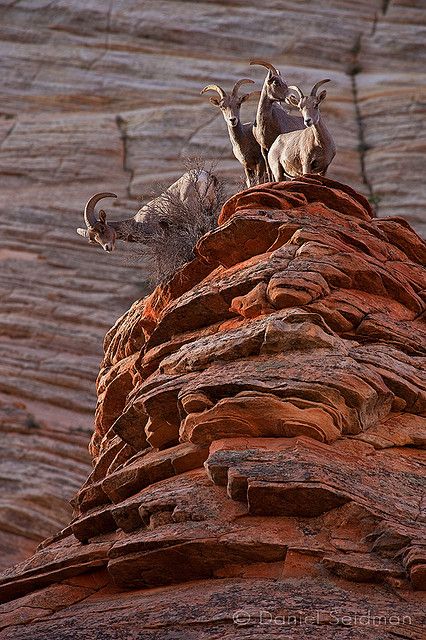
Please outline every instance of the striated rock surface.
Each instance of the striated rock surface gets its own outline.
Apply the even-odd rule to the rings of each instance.
[[[68,433],[49,428],[44,424],[35,420],[34,416],[26,411],[23,405],[7,405],[0,402],[0,427],[1,439],[0,474],[2,489],[0,500],[0,567],[3,569],[31,555],[39,542],[61,529],[70,519],[72,512],[69,502],[70,493],[77,491],[87,473],[88,459],[83,453],[87,437],[85,431]]]
[[[1,640],[91,638],[248,638],[273,637],[378,638],[422,638],[421,602],[426,585],[424,474],[426,433],[425,318],[425,244],[402,218],[374,219],[367,199],[345,185],[326,178],[308,176],[292,183],[251,188],[229,199],[222,211],[218,229],[203,237],[197,245],[196,258],[145,299],[137,301],[106,335],[104,357],[99,375],[95,428],[90,448],[95,468],[73,500],[74,514],[69,527],[44,542],[32,557],[0,574]]]
[[[424,19],[421,3],[413,1],[311,2],[236,2],[106,2],[99,0],[64,2],[2,0],[0,4],[0,82],[2,98],[0,109],[0,204],[2,287],[2,334],[14,342],[12,354],[7,343],[1,345],[2,367],[1,393],[21,400],[25,397],[36,417],[71,426],[76,420],[87,427],[92,406],[90,383],[96,375],[99,339],[114,317],[118,317],[134,298],[146,292],[147,272],[143,260],[129,262],[123,255],[105,256],[75,235],[75,227],[80,225],[82,204],[94,191],[113,190],[121,197],[114,207],[117,216],[137,210],[140,196],[147,197],[156,182],[170,183],[182,173],[184,157],[198,155],[219,161],[219,170],[238,183],[243,173],[233,157],[222,116],[198,91],[210,80],[230,87],[237,77],[251,76],[261,84],[265,70],[247,65],[251,57],[271,58],[292,82],[307,86],[322,76],[331,78],[325,116],[336,139],[338,154],[329,175],[367,193],[378,208],[379,214],[406,216],[419,231],[424,231],[422,156],[425,146],[422,42]],[[246,106],[245,118],[252,118],[256,104]],[[79,376],[71,365],[78,360]]]
[[[265,70],[247,65],[251,58],[270,58],[291,81],[307,87],[320,78],[332,79],[324,112],[339,149],[329,176],[347,182],[368,195],[381,215],[405,216],[420,233],[425,231],[423,171],[424,138],[424,10],[420,0],[361,0],[355,3],[332,0],[290,2],[242,0],[111,2],[100,0],[0,0],[0,298],[0,397],[8,405],[23,401],[35,420],[62,434],[72,433],[70,441],[83,429],[90,432],[94,402],[94,384],[101,354],[101,339],[107,329],[135,299],[147,293],[148,268],[142,250],[137,255],[122,248],[112,257],[90,246],[74,233],[81,222],[82,203],[96,191],[113,191],[120,195],[110,215],[121,218],[136,210],[158,182],[169,184],[183,172],[185,157],[199,155],[218,162],[219,173],[228,177],[231,187],[242,183],[242,171],[233,157],[222,116],[199,92],[206,82],[217,81],[228,89],[238,77],[253,77],[260,88]],[[244,105],[244,119],[254,118],[255,102]],[[58,497],[64,491],[58,477]]]

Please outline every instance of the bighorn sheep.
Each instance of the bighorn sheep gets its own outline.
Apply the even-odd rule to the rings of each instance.
[[[269,180],[272,180],[272,175],[268,162],[268,152],[279,134],[303,129],[303,122],[302,118],[290,115],[278,102],[284,101],[291,93],[287,84],[283,79],[280,72],[270,63],[262,60],[252,60],[249,65],[260,65],[267,68],[268,72],[263,85],[258,105],[255,125],[253,128],[253,133],[262,150],[262,154],[264,159]]]
[[[171,226],[178,224],[179,208],[188,216],[193,210],[195,216],[200,210],[200,204],[206,209],[211,208],[212,214],[217,202],[217,192],[218,180],[214,175],[205,170],[187,171],[161,195],[145,205],[136,213],[134,217],[118,221],[106,221],[106,214],[104,210],[99,210],[99,220],[96,216],[95,207],[99,200],[108,197],[118,197],[113,193],[107,192],[97,193],[88,200],[84,213],[84,219],[87,229],[78,228],[77,233],[89,239],[90,243],[100,245],[107,252],[114,251],[116,239],[150,245],[163,235],[171,232]],[[168,211],[172,207],[175,216],[172,220],[168,219]]]
[[[288,177],[295,177],[309,173],[324,175],[335,155],[336,149],[333,139],[322,119],[320,113],[319,106],[326,96],[325,89],[317,96],[318,87],[330,80],[326,79],[316,83],[312,89],[310,96],[305,96],[299,87],[293,85],[288,88],[297,92],[298,98],[293,95],[286,98],[286,102],[300,109],[306,128],[300,131],[295,131],[279,135],[273,144],[269,152],[268,161],[276,181],[280,181]]]
[[[255,82],[249,79],[242,79],[236,82],[232,90],[231,94],[227,94],[219,85],[215,84],[208,85],[202,89],[201,95],[208,91],[214,91],[218,93],[219,98],[211,97],[210,102],[221,109],[225,122],[226,122],[234,156],[242,165],[244,169],[246,177],[246,183],[248,187],[258,184],[263,181],[263,177],[265,172],[265,165],[260,146],[254,137],[253,132],[253,122],[241,124],[240,115],[241,104],[254,95],[260,95],[260,91],[255,91],[239,96],[238,91],[241,85]]]

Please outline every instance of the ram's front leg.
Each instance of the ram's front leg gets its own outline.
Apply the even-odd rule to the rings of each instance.
[[[254,169],[250,169],[247,167],[245,167],[246,183],[247,187],[256,186],[258,183],[257,175],[257,171]]]
[[[302,175],[306,175],[310,173],[312,173],[312,165],[311,161],[307,158],[301,158],[301,161]]]
[[[257,184],[263,184],[266,180],[266,169],[265,164],[262,157],[261,161],[259,158],[259,162],[257,166],[256,173]]]
[[[274,177],[277,182],[282,182],[287,180],[288,178],[282,165],[280,161],[279,161],[274,171]]]
[[[274,178],[268,161],[268,151],[267,149],[262,147],[262,155],[265,163],[266,175],[268,181],[271,182],[275,179]]]
[[[245,179],[246,187],[248,188],[252,186],[252,176],[251,172],[248,168],[247,166],[244,166]]]

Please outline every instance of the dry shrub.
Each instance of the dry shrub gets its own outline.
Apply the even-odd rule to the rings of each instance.
[[[200,193],[195,189],[196,201],[189,206],[181,201],[177,195],[166,191],[167,187],[158,184],[151,198],[159,198],[153,206],[152,211],[156,213],[160,222],[159,230],[150,237],[150,245],[143,245],[143,257],[144,261],[148,260],[151,284],[155,285],[174,274],[179,267],[193,259],[195,245],[202,236],[217,227],[217,219],[221,208],[226,198],[226,182],[214,174],[215,167],[211,164],[207,169],[204,163],[196,159],[187,161],[186,168],[196,186],[198,173],[201,169],[209,173],[208,185],[204,193]],[[214,188],[214,198],[212,202],[207,194],[212,184]]]

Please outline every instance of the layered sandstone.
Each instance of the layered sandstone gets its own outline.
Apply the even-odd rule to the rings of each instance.
[[[249,189],[231,198],[222,209],[219,228],[200,239],[194,259],[145,299],[137,301],[106,335],[104,357],[99,376],[95,429],[90,447],[95,467],[73,501],[75,515],[67,528],[42,544],[34,556],[0,575],[0,596],[4,601],[1,639],[132,638],[237,638],[282,637],[282,624],[261,624],[260,616],[315,616],[286,627],[287,637],[377,638],[377,625],[357,623],[357,615],[382,616],[381,637],[421,638],[420,598],[426,586],[424,487],[424,448],[426,440],[426,408],[424,294],[426,245],[402,218],[374,219],[367,199],[342,183],[309,175],[301,180]]]
[[[329,175],[347,182],[370,197],[380,215],[404,215],[420,233],[425,230],[423,173],[424,133],[424,19],[423,2],[416,0],[363,0],[356,2],[326,0],[289,2],[242,0],[112,2],[83,0],[0,1],[0,266],[1,270],[0,363],[0,396],[8,406],[23,402],[36,421],[72,440],[83,430],[90,433],[94,403],[94,384],[101,354],[102,335],[136,298],[146,294],[149,274],[143,251],[105,255],[75,235],[85,200],[96,191],[114,191],[120,196],[110,215],[118,218],[134,213],[158,182],[170,184],[183,172],[186,156],[200,156],[217,161],[220,174],[228,177],[232,185],[241,183],[242,173],[232,154],[222,116],[198,92],[207,82],[216,81],[228,89],[238,77],[254,77],[259,88],[265,71],[247,64],[254,57],[271,59],[292,82],[300,83],[305,89],[324,76],[331,79],[323,111],[339,149]],[[252,119],[256,105],[252,101],[244,106],[244,119]],[[63,491],[59,475],[56,494],[61,498]],[[79,465],[87,455],[82,446]]]

